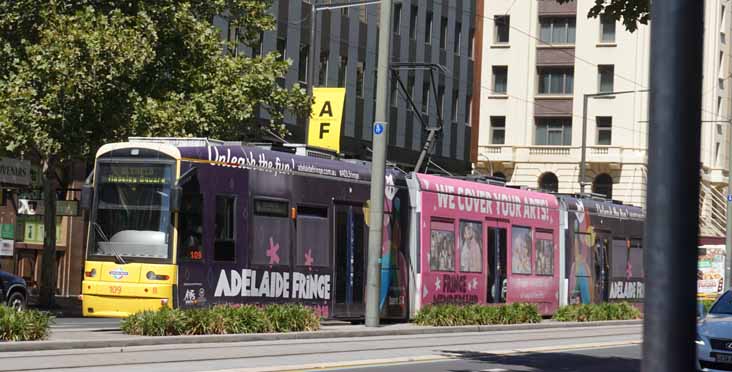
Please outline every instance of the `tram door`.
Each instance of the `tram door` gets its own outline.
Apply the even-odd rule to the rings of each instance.
[[[609,253],[609,243],[610,239],[607,232],[596,231],[596,240],[592,251],[594,266],[594,277],[596,298],[596,302],[607,302],[609,295],[609,276],[610,272]]]
[[[335,237],[334,241],[335,259],[334,263],[335,289],[335,299],[333,313],[333,317],[348,318],[359,318],[365,316],[365,307],[364,303],[365,293],[366,257],[366,244],[367,236],[365,232],[365,223],[362,206],[354,205],[336,205],[334,223]]]
[[[507,285],[507,238],[508,224],[498,221],[487,221],[487,245],[488,268],[487,289],[487,302],[492,303],[502,303],[506,302]]]

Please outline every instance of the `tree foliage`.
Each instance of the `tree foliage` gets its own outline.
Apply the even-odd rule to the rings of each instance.
[[[606,15],[617,21],[621,21],[629,32],[633,32],[638,29],[639,24],[647,25],[650,20],[650,0],[594,0],[594,6],[592,6],[587,17],[597,17],[601,15]],[[561,3],[579,0],[558,0]]]
[[[299,86],[288,90],[277,85],[276,79],[284,75],[290,65],[275,54],[252,58],[229,52],[235,46],[220,37],[221,33],[212,23],[215,15],[224,15],[233,27],[237,27],[240,42],[251,44],[256,43],[262,31],[272,29],[276,22],[267,12],[271,1],[257,0],[213,0],[201,1],[167,0],[148,1],[140,0],[1,0],[0,5],[0,145],[10,152],[27,151],[41,158],[55,157],[59,160],[89,158],[102,143],[123,140],[130,136],[209,136],[227,139],[252,139],[262,134],[263,126],[257,120],[257,107],[266,108],[270,115],[270,129],[283,133],[282,119],[286,108],[300,114],[308,109],[308,98]]]

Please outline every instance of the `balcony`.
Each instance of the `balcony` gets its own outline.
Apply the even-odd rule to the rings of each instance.
[[[527,146],[495,145],[478,146],[478,162],[499,162],[508,167],[512,167],[514,163],[580,163],[582,155],[581,146],[541,146],[537,145]],[[586,163],[606,164],[614,168],[619,168],[621,164],[627,163],[632,164],[647,164],[647,154],[645,149],[610,146],[588,146],[586,152]]]

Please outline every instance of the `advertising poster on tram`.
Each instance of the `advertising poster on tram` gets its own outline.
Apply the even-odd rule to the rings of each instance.
[[[724,287],[724,281],[725,247],[722,245],[714,246],[701,246],[699,252],[697,278],[699,296],[710,297],[715,297],[721,292]]]

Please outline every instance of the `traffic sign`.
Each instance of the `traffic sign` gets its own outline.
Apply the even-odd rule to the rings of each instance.
[[[384,131],[385,123],[377,122],[375,122],[374,125],[374,133],[377,135],[381,135]]]

